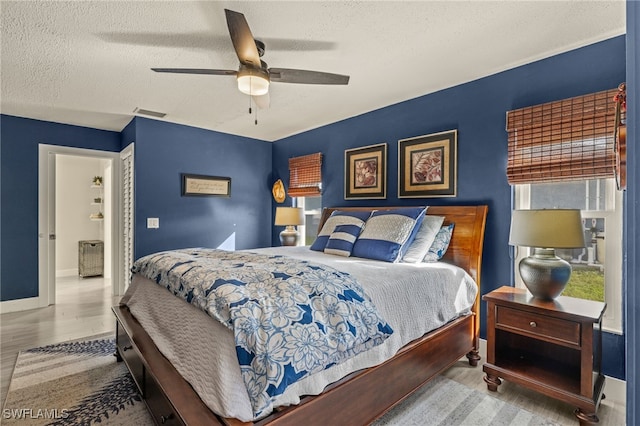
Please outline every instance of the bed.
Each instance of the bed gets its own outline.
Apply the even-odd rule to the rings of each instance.
[[[117,319],[117,358],[125,362],[156,421],[161,424],[217,425],[268,424],[276,425],[313,424],[369,424],[411,393],[466,355],[470,364],[474,366],[478,364],[480,271],[487,206],[430,206],[426,214],[445,217],[445,224],[456,223],[450,244],[441,262],[458,266],[468,273],[477,287],[469,312],[459,316],[436,329],[405,344],[392,356],[375,365],[349,372],[346,376],[336,377],[316,395],[303,396],[293,404],[280,406],[267,416],[250,422],[217,415],[184,377],[184,367],[178,363],[159,335],[169,334],[154,330],[152,324],[168,311],[146,318],[134,302],[125,300],[113,309]],[[341,211],[354,211],[386,210],[392,207],[357,207],[353,208],[340,208]],[[320,229],[336,209],[328,208],[323,211]],[[155,346],[159,342],[165,355]],[[370,354],[359,354],[363,359]],[[147,324],[146,330],[140,322]],[[140,281],[140,276],[133,279]]]

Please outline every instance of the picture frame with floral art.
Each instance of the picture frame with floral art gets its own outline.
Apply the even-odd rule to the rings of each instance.
[[[457,189],[457,129],[443,132],[399,140],[398,145],[399,154],[398,159],[399,163],[398,172],[398,198],[407,198],[455,197]]]
[[[387,144],[385,143],[345,150],[345,179],[344,196],[345,200],[362,199],[386,199]]]

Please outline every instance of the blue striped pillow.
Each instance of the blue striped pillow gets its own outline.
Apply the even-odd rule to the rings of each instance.
[[[319,251],[323,251],[328,241],[336,226],[347,224],[358,225],[362,227],[371,214],[371,211],[355,211],[353,212],[336,210],[332,213],[323,226],[316,239],[309,249]]]
[[[363,224],[357,224],[353,225],[337,225],[329,238],[326,246],[323,251],[326,253],[348,257],[350,256],[355,242],[362,229]]]
[[[425,216],[426,208],[421,206],[416,208],[403,208],[375,211],[367,221],[362,232],[356,241],[352,252],[353,256],[391,262],[396,262],[401,259],[413,240]]]

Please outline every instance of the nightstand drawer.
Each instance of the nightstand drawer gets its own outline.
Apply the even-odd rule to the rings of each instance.
[[[502,306],[496,306],[496,328],[505,329],[517,333],[539,338],[549,341],[555,341],[580,347],[581,324],[573,321],[560,319],[552,317],[514,309]]]

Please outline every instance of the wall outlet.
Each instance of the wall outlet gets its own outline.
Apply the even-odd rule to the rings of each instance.
[[[155,229],[159,228],[159,218],[147,218],[147,228],[150,229]]]

